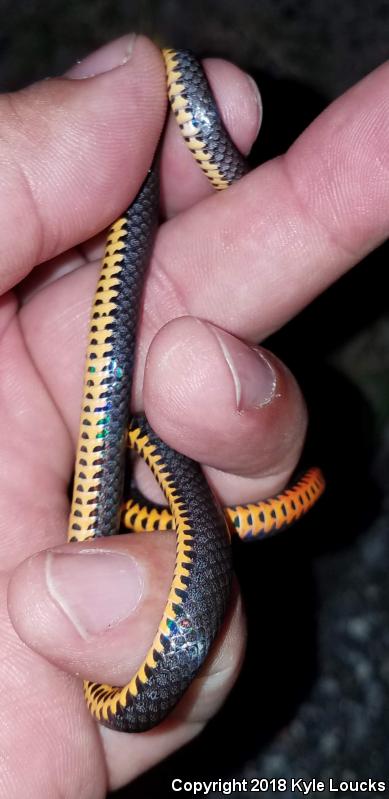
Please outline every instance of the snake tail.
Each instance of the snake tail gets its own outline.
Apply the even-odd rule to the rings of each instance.
[[[310,510],[316,503],[325,490],[324,476],[319,468],[312,467],[293,483],[275,496],[255,502],[225,507],[224,512],[233,534],[245,541],[267,538],[291,526]],[[124,502],[122,513],[122,526],[128,531],[136,533],[174,530],[174,520],[169,508],[163,505],[153,503],[132,485],[130,498]],[[128,445],[132,445],[131,436]]]

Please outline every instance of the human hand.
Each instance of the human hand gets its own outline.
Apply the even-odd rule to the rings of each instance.
[[[326,112],[283,158],[265,165],[222,195],[212,196],[172,125],[167,132],[162,167],[164,205],[169,221],[160,229],[145,295],[134,407],[143,407],[156,431],[171,445],[208,464],[207,474],[224,502],[243,501],[274,493],[286,482],[298,459],[306,423],[304,404],[292,377],[272,355],[261,356],[232,336],[254,342],[275,329],[385,236],[384,128],[386,68],[381,69]],[[66,250],[65,255],[35,272],[19,289],[25,303],[18,314],[14,296],[3,295],[1,373],[4,478],[2,501],[4,571],[9,575],[26,557],[64,540],[68,508],[65,490],[72,468],[78,423],[86,330],[102,241],[100,236],[77,250],[68,249],[90,237],[114,219],[137,192],[160,134],[164,112],[164,75],[158,53],[144,40],[138,40],[127,65],[87,81],[50,81],[10,99],[9,115],[4,116],[6,184],[9,194],[2,217],[10,220],[4,236],[2,286],[4,291],[28,274],[34,265]],[[238,598],[207,667],[171,718],[151,733],[126,736],[95,726],[84,707],[78,674],[101,681],[126,682],[150,641],[166,599],[174,545],[165,535],[92,542],[87,550],[133,554],[131,558],[102,556],[68,554],[66,546],[54,550],[63,556],[38,554],[15,570],[8,595],[11,621],[28,648],[15,635],[4,611],[2,626],[4,712],[11,720],[2,725],[1,751],[8,753],[3,780],[9,796],[19,796],[27,783],[37,796],[104,796],[108,784],[116,788],[196,734],[223,699],[237,673],[243,650],[242,614]],[[225,64],[211,63],[216,93],[239,145],[248,149],[257,129],[258,107],[245,75]],[[99,56],[107,68],[117,51],[121,42],[105,49]],[[286,292],[285,270],[294,280]],[[347,156],[352,143],[354,163]],[[142,399],[143,366],[147,357]]]

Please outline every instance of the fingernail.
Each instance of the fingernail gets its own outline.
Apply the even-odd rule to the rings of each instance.
[[[131,57],[135,45],[136,34],[131,33],[107,44],[90,54],[70,68],[65,74],[66,77],[73,79],[83,79],[92,77],[109,71],[127,63]]]
[[[51,597],[62,610],[84,639],[108,630],[133,613],[143,594],[143,578],[138,563],[130,555],[95,549],[86,549],[75,553],[68,553],[50,551],[46,553],[46,584]]]
[[[255,142],[259,132],[262,123],[263,113],[263,108],[261,95],[258,87],[255,81],[252,76],[247,74],[247,78],[253,95],[257,110],[257,125],[255,133],[253,140]]]
[[[276,394],[277,380],[276,372],[261,348],[244,344],[238,339],[222,330],[211,325],[207,325],[212,331],[218,342],[232,378],[235,394],[237,410],[253,409],[262,407],[270,403]]]

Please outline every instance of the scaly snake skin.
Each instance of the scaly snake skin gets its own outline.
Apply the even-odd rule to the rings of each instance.
[[[140,529],[160,529],[164,522],[176,530],[176,561],[173,579],[163,616],[146,657],[129,683],[123,687],[84,682],[86,701],[91,712],[98,721],[114,729],[131,732],[145,731],[161,722],[177,703],[204,661],[224,618],[230,595],[232,571],[229,527],[197,463],[171,449],[156,436],[143,416],[130,418],[129,410],[140,299],[158,218],[158,172],[153,166],[133,203],[110,229],[91,316],[79,439],[76,457],[73,495],[68,534],[69,541],[82,541],[119,532],[124,476],[126,441],[146,461],[163,490],[170,510],[150,507],[146,500],[134,510],[134,504],[124,510],[124,523],[140,521]],[[168,93],[172,109],[188,147],[214,187],[220,191],[245,174],[247,165],[232,143],[221,121],[205,75],[195,58],[190,53],[167,50],[162,53],[166,62]],[[318,469],[309,472],[293,487],[274,498],[255,504],[230,509],[230,524],[244,539],[275,532],[304,514],[322,492],[325,483]]]

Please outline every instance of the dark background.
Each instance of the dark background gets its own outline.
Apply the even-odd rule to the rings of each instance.
[[[263,543],[235,547],[237,569],[246,601],[249,620],[249,644],[247,658],[239,683],[220,714],[199,739],[116,796],[147,797],[170,795],[170,778],[286,777],[389,780],[388,736],[389,638],[388,566],[389,358],[389,325],[386,272],[389,248],[385,245],[339,282],[267,344],[296,372],[307,396],[312,420],[307,457],[323,465],[330,484],[326,497],[312,514],[293,531]],[[264,102],[264,125],[253,159],[256,164],[284,150],[328,102],[388,57],[389,2],[282,0],[201,2],[197,0],[154,2],[68,1],[56,0],[13,2],[1,0],[0,83],[3,90],[15,89],[38,78],[57,74],[106,40],[134,29],[150,34],[159,44],[193,48],[198,54],[227,56],[249,70],[259,82]]]

